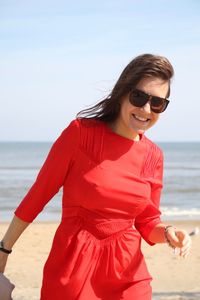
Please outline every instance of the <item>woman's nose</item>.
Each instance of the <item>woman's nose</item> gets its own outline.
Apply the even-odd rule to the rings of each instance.
[[[150,101],[149,101],[141,108],[147,113],[151,113]]]

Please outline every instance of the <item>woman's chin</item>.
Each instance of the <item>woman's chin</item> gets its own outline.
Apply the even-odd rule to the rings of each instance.
[[[136,134],[144,134],[145,130],[145,129],[138,128],[134,127],[133,129],[132,127],[132,131]]]

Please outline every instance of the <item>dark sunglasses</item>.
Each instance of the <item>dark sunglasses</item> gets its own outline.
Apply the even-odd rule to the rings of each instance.
[[[148,102],[150,102],[150,107],[152,112],[157,113],[161,113],[165,111],[170,101],[169,100],[165,98],[161,98],[156,96],[152,96],[144,92],[137,89],[135,89],[131,91],[129,95],[129,100],[131,104],[137,107],[142,107]]]

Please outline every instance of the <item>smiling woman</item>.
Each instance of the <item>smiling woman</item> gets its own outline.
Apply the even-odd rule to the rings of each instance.
[[[169,102],[166,98],[170,96],[170,81],[174,73],[173,68],[167,58],[150,54],[145,54],[137,57],[130,62],[124,70],[119,78],[112,91],[109,96],[91,108],[81,111],[78,116],[94,117],[94,118],[105,122],[118,134],[131,139],[138,139],[138,134],[143,133],[157,122],[160,113],[166,109]]]
[[[63,187],[62,210],[62,219],[54,238],[51,250],[44,268],[41,295],[41,300],[61,300],[65,299],[74,300],[120,299],[149,300],[153,297],[150,283],[152,278],[148,271],[141,249],[141,236],[150,246],[159,243],[165,243],[174,248],[180,248],[180,255],[184,257],[188,255],[190,247],[190,238],[187,233],[161,221],[159,206],[162,187],[163,157],[161,149],[147,138],[144,133],[157,122],[160,113],[164,111],[167,107],[170,88],[170,80],[173,75],[173,68],[166,58],[149,54],[145,54],[135,58],[124,70],[109,96],[94,106],[79,113],[76,119],[72,121],[55,142],[33,185],[16,210],[15,215],[2,241],[0,251],[0,272],[4,271],[8,254],[16,241],[24,230],[36,217],[55,194]]]
[[[147,102],[141,107],[136,106],[134,100],[130,102],[130,92],[122,98],[120,104],[121,108],[117,120],[112,122],[112,129],[117,133],[121,135],[130,139],[135,139],[140,134],[142,134],[156,123],[159,117],[159,114],[153,111],[151,105],[151,98],[147,99]],[[155,96],[163,99],[167,94],[169,87],[169,83],[158,78],[154,77],[148,77],[141,80],[136,86],[137,89],[146,93],[153,97]]]

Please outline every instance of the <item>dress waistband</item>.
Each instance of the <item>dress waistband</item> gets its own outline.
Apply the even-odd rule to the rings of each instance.
[[[132,227],[134,230],[134,219],[123,219],[117,218],[113,219],[109,218],[106,218],[96,213],[86,209],[82,207],[66,207],[68,208],[63,208],[62,218],[62,222],[67,221],[68,218],[76,217],[79,219],[81,227],[86,230],[93,234],[96,238],[102,239],[121,231],[123,231],[127,229]]]

